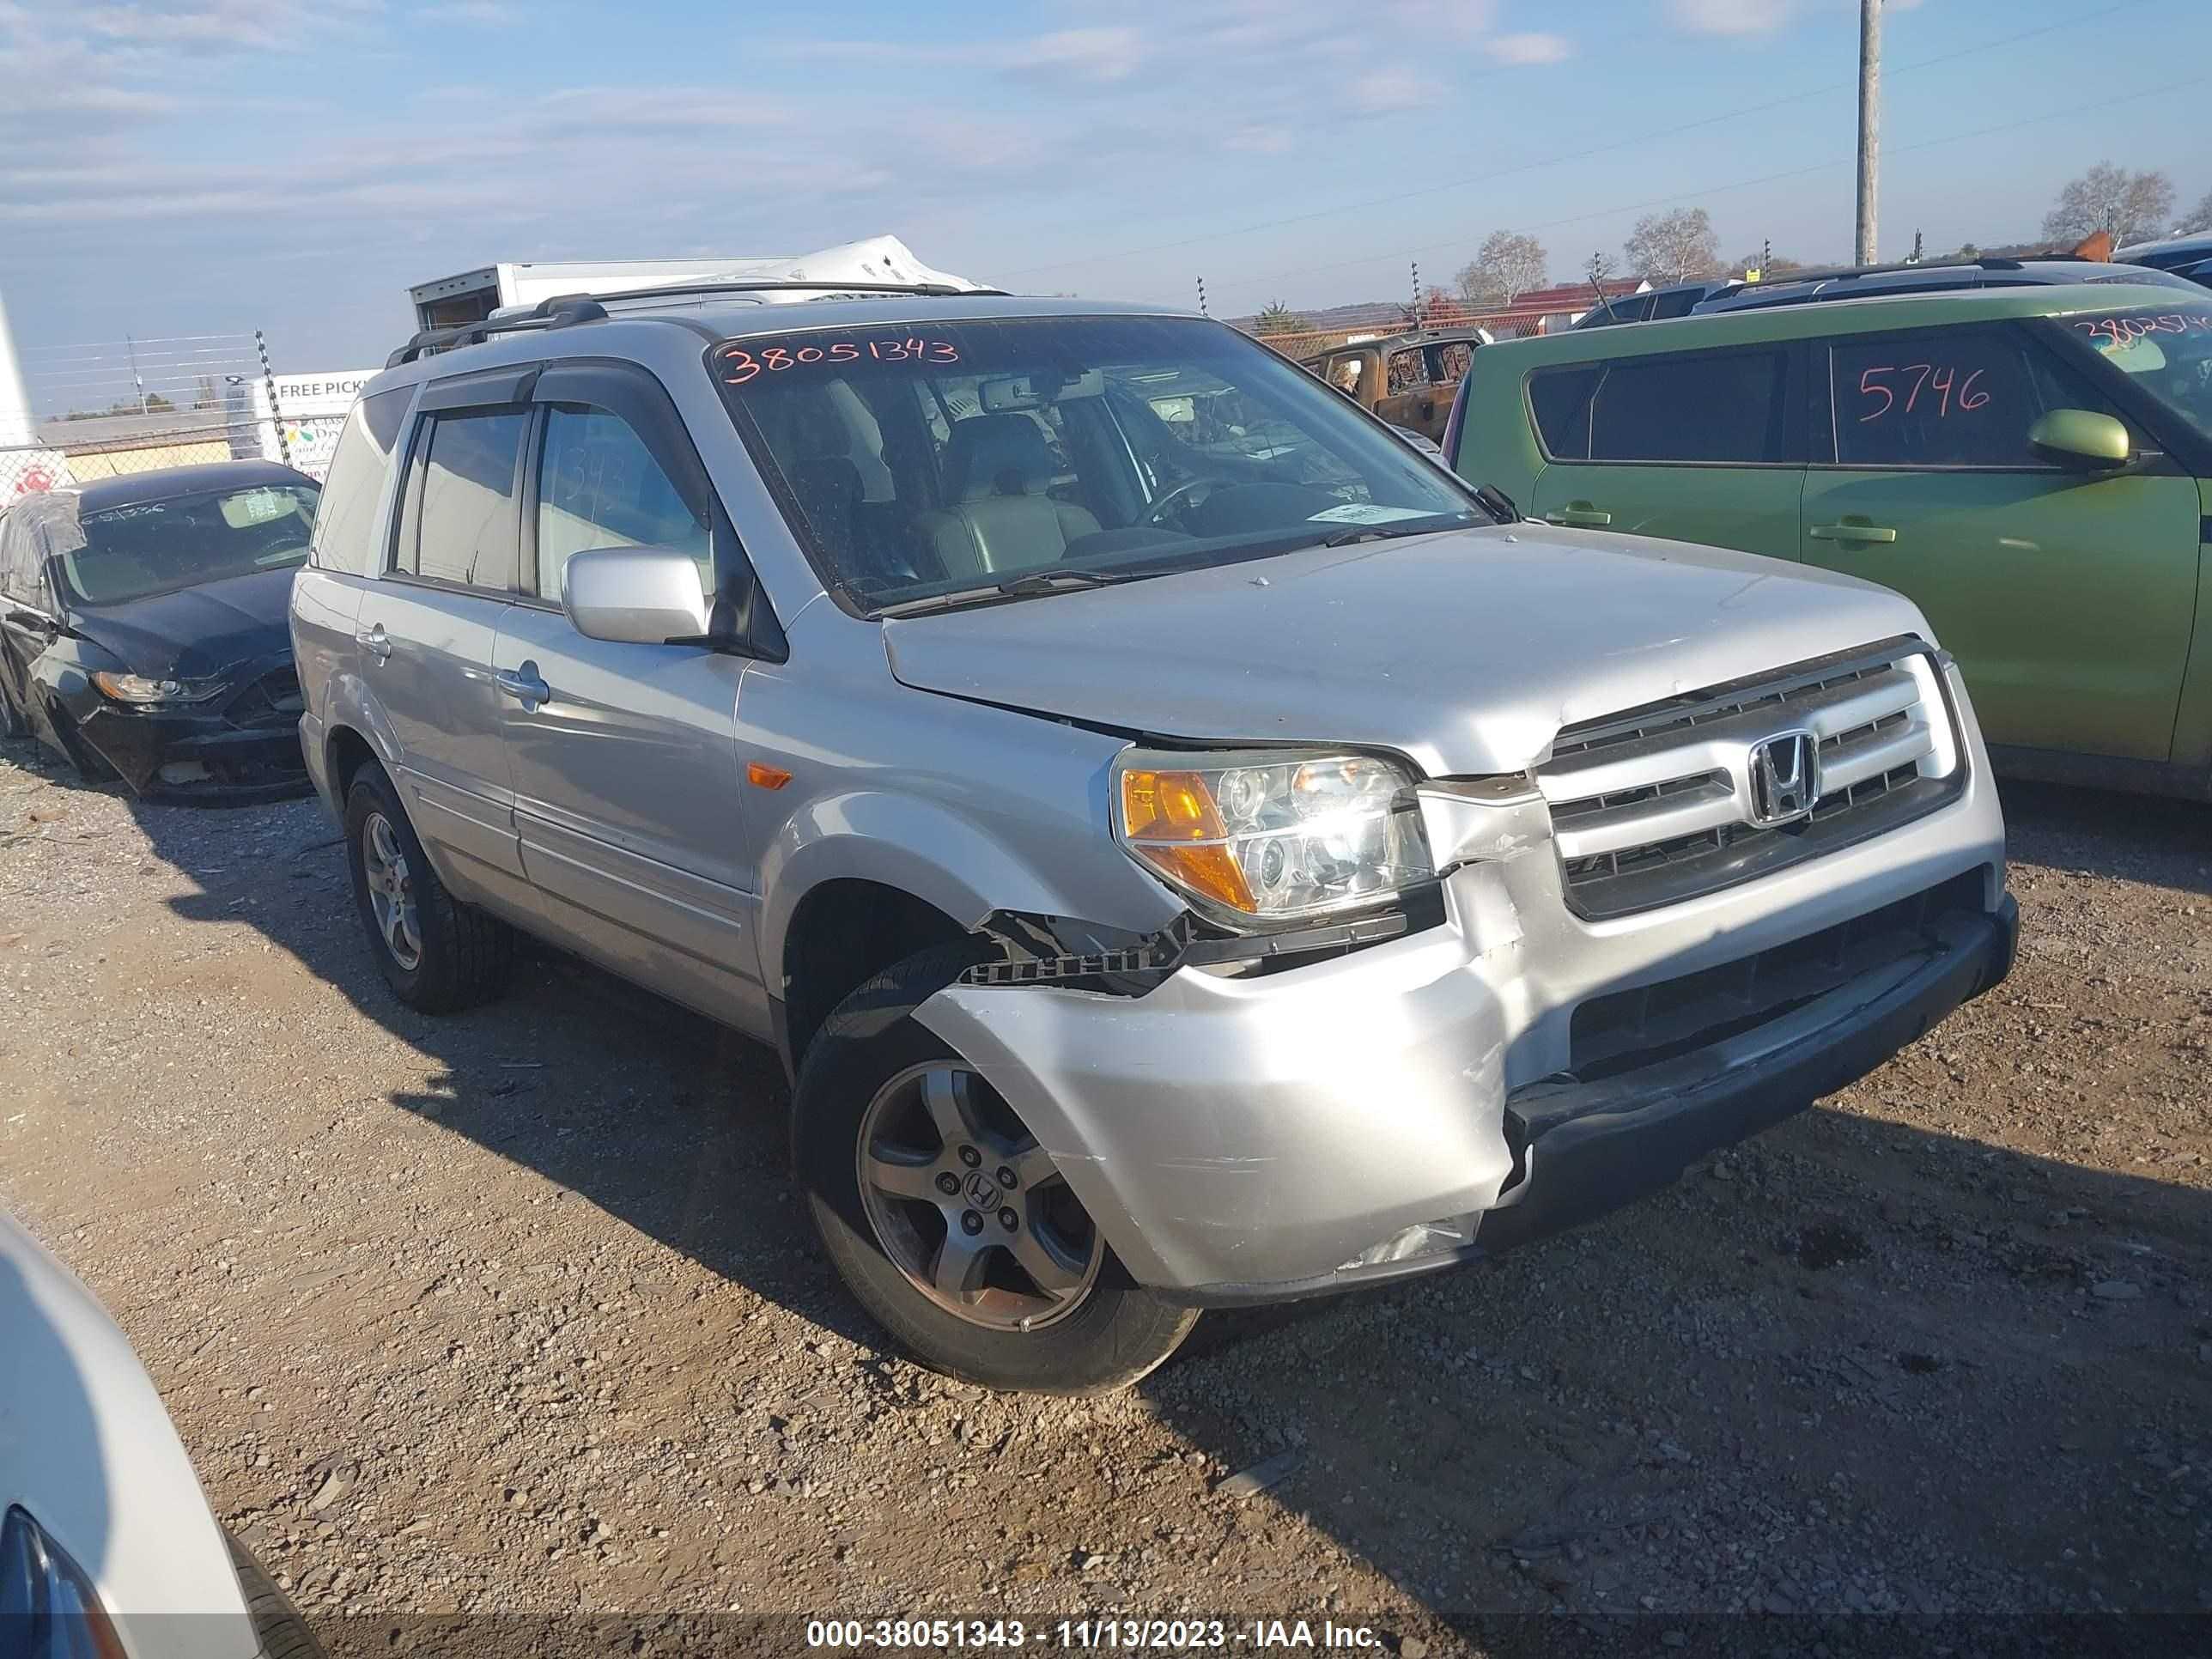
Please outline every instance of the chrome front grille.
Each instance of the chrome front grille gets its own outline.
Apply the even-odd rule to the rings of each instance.
[[[1589,919],[1623,915],[1699,896],[1866,839],[1935,809],[1964,787],[1958,736],[1936,663],[1922,642],[1902,639],[1565,728],[1537,778],[1548,805],[1570,907]],[[1757,774],[1760,745],[1791,733],[1807,733],[1816,773],[1808,811],[1795,811],[1785,822],[1764,822],[1766,790]]]

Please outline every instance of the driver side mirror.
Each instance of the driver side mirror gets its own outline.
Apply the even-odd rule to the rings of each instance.
[[[563,611],[577,632],[587,638],[612,642],[659,644],[673,640],[700,640],[710,631],[710,606],[702,589],[698,562],[686,552],[665,547],[640,546],[587,550],[571,555],[563,569],[561,596]]]
[[[2121,422],[2108,415],[2084,410],[2061,408],[2046,412],[2029,428],[2028,442],[2039,453],[2062,465],[2081,470],[2107,470],[2125,465],[2133,457],[2128,432]]]

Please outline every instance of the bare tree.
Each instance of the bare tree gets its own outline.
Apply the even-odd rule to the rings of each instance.
[[[1470,303],[1510,305],[1522,294],[1545,285],[1548,282],[1547,255],[1534,238],[1500,229],[1490,234],[1482,244],[1475,259],[1455,274],[1461,293]]]
[[[1803,263],[1782,255],[1767,255],[1763,258],[1759,252],[1755,251],[1731,263],[1728,270],[1738,272],[1759,269],[1766,279],[1801,270],[1806,268]]]
[[[1696,207],[1640,218],[1623,247],[1630,270],[1656,285],[1683,282],[1712,274],[1719,266],[1718,241],[1706,210]]]
[[[2161,172],[2133,173],[2101,161],[2086,173],[2068,182],[2043,223],[2044,235],[2055,241],[2073,243],[2103,230],[2121,244],[2164,234],[2172,210],[2173,189],[2168,178]]]
[[[2179,223],[2176,228],[2183,234],[2197,234],[2212,230],[2212,191],[2208,191],[2206,194]]]

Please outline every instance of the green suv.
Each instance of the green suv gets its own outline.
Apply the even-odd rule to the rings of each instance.
[[[1445,447],[1455,469],[1549,522],[1739,549],[1856,575],[1899,590],[1918,604],[1965,672],[1999,769],[2020,775],[2197,796],[2212,795],[2212,627],[2198,628],[2201,574],[2212,544],[2212,304],[2135,285],[2082,285],[1826,302],[1576,332],[1494,345],[1475,355]]]

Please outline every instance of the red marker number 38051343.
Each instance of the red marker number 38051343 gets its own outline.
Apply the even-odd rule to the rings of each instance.
[[[730,386],[743,386],[765,374],[777,374],[796,368],[852,363],[863,361],[951,364],[959,362],[957,347],[950,341],[909,337],[897,339],[840,340],[825,343],[781,343],[758,347],[726,346],[717,354],[720,378]]]

